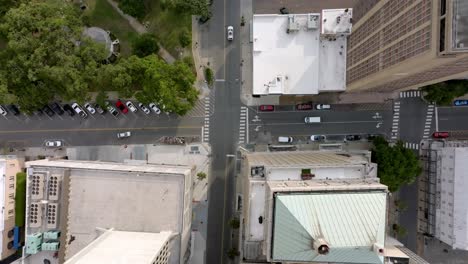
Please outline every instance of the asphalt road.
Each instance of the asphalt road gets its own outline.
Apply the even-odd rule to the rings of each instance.
[[[438,115],[438,119],[439,131],[468,131],[468,106],[459,106],[457,107],[437,107]]]
[[[216,67],[215,76],[215,111],[211,118],[210,137],[210,142],[212,146],[212,170],[209,182],[208,198],[209,202],[208,213],[208,225],[206,263],[227,263],[227,258],[226,252],[231,248],[231,231],[228,224],[233,212],[235,191],[235,159],[232,155],[236,154],[236,143],[239,132],[240,114],[240,85],[238,81],[240,77],[240,41],[236,34],[239,30],[240,18],[240,1],[215,0],[212,6],[213,16],[202,32],[203,43],[202,48],[210,55],[212,63]],[[234,26],[234,41],[226,41],[226,28],[229,24]],[[218,45],[223,42],[223,46]]]

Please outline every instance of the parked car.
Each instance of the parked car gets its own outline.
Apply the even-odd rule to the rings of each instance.
[[[48,147],[60,147],[62,146],[62,142],[59,140],[49,140],[45,142],[45,146]]]
[[[433,138],[445,138],[449,137],[449,132],[442,132],[436,131],[438,132],[435,132],[432,134]]]
[[[260,105],[259,107],[259,111],[274,111],[274,105]]]
[[[325,136],[323,135],[311,135],[310,138],[311,141],[323,141],[325,140]]]
[[[293,141],[293,137],[287,136],[279,136],[278,138],[278,142],[283,143],[292,143]]]
[[[0,105],[0,114],[4,116],[6,116],[8,112],[7,111],[4,107]]]
[[[90,103],[86,103],[84,106],[88,112],[89,112],[94,115],[96,113],[96,109],[93,107],[92,107]]]
[[[43,111],[40,109],[36,109],[38,110],[32,112],[35,114],[41,116],[43,115]]]
[[[131,132],[129,131],[125,132],[122,132],[117,134],[117,138],[121,139],[130,137],[131,136]]]
[[[150,103],[149,106],[155,113],[159,115],[160,113],[161,115],[161,110],[157,107],[155,103]]]
[[[281,7],[283,8],[280,8],[280,13],[283,14],[289,14],[289,10],[285,7]]]
[[[119,115],[119,113],[112,105],[109,101],[107,101],[105,102],[107,110],[114,116],[115,116],[115,117]]]
[[[42,108],[43,112],[44,112],[50,117],[54,116],[55,112],[47,105],[46,105]]]
[[[142,103],[138,103],[139,108],[146,114],[150,114],[150,110],[143,104]]]
[[[51,104],[51,106],[52,110],[58,114],[58,115],[62,115],[64,114],[64,110],[62,108],[58,103],[55,102]]]
[[[75,114],[75,112],[72,107],[68,104],[64,104],[63,107],[63,108],[70,116],[74,116]]]
[[[94,106],[94,107],[98,113],[102,115],[103,114],[105,114],[105,110],[98,104],[96,103]]]
[[[321,121],[321,117],[306,117],[305,116],[304,121],[306,124],[315,123],[320,123]]]
[[[296,107],[297,110],[312,110],[313,108],[313,103],[311,102],[304,102],[306,103],[297,104]]]
[[[206,23],[211,17],[212,16],[201,16],[199,19],[199,23],[202,24]]]
[[[331,105],[327,104],[318,104],[314,107],[318,110],[329,110],[331,109]]]
[[[232,41],[234,37],[233,32],[234,29],[233,26],[228,26],[227,29],[227,40]]]
[[[85,112],[81,106],[76,103],[73,103],[72,106],[73,110],[79,115],[81,116],[79,117],[85,118],[87,117],[87,113]]]
[[[135,106],[131,101],[127,101],[126,104],[126,105],[128,108],[129,109],[133,112],[137,112],[138,110]]]
[[[10,104],[12,105],[7,105],[7,109],[11,111],[14,115],[19,115],[20,113],[20,111],[16,105]]]
[[[454,103],[455,106],[468,106],[468,100],[455,100]]]
[[[345,141],[356,141],[361,140],[362,136],[361,138],[361,135],[346,135],[345,139],[347,140]]]
[[[120,99],[118,99],[115,105],[116,105],[117,108],[121,110],[121,112],[123,112],[125,114],[129,113],[128,112],[128,108],[122,103]]]

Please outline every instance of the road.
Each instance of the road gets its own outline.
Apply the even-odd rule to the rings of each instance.
[[[239,1],[218,0],[213,3],[212,8],[213,16],[207,24],[205,29],[202,33],[202,49],[208,53],[215,68],[215,111],[211,118],[210,137],[210,142],[212,146],[212,170],[209,182],[208,198],[209,202],[208,213],[208,226],[206,258],[206,263],[227,263],[227,258],[226,252],[231,248],[231,232],[228,223],[232,216],[234,204],[233,200],[235,192],[235,158],[230,155],[236,154],[240,119],[240,85],[238,81],[240,77],[240,39],[236,37],[236,32],[239,32],[240,18],[240,5]],[[226,28],[229,24],[234,26],[234,41],[226,41]]]

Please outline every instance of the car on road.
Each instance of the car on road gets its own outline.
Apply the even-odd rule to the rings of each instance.
[[[345,140],[348,141],[357,141],[362,139],[362,136],[360,135],[346,135]]]
[[[0,114],[4,116],[6,116],[8,112],[7,111],[4,107],[0,105]]]
[[[115,117],[119,115],[119,113],[112,105],[109,101],[107,101],[105,102],[107,110],[114,116],[115,116]]]
[[[161,115],[161,111],[155,103],[150,103],[149,106],[155,113],[159,115],[160,113]]]
[[[306,117],[305,116],[304,121],[306,124],[315,123],[319,123],[321,122],[321,118],[319,117]]]
[[[96,110],[93,106],[92,107],[90,103],[86,103],[84,106],[88,112],[89,112],[94,115],[96,112]]]
[[[310,138],[311,141],[324,141],[326,137],[323,135],[311,135]]]
[[[20,112],[17,106],[12,104],[11,105],[7,105],[7,109],[11,111],[14,115],[19,115],[20,113]]]
[[[150,114],[150,110],[143,104],[142,103],[138,103],[139,108],[146,114]]]
[[[331,105],[327,104],[317,104],[315,107],[316,110],[329,110],[331,109]]]
[[[435,132],[432,134],[433,138],[448,138],[449,136],[449,132],[442,132],[439,131]]]
[[[88,116],[87,114],[79,104],[75,103],[73,103],[72,106],[73,109],[80,117],[85,118]]]
[[[455,100],[454,103],[455,106],[468,106],[468,100]]]
[[[118,99],[115,105],[116,105],[117,108],[120,109],[121,112],[125,114],[129,113],[128,112],[128,108],[122,103],[120,99]]]
[[[227,29],[227,40],[232,41],[234,37],[233,32],[234,29],[233,26],[228,26]]]
[[[137,112],[138,110],[135,106],[131,101],[127,101],[126,104],[126,105],[128,108],[129,109],[133,112]]]
[[[287,136],[279,136],[278,138],[278,142],[283,143],[292,143],[293,141],[293,137]]]
[[[98,113],[102,115],[103,114],[105,114],[105,110],[98,104],[96,103],[94,106],[94,107]]]
[[[64,104],[63,108],[70,116],[74,116],[75,114],[75,112],[72,107],[68,104]]]
[[[117,134],[117,138],[121,139],[130,137],[131,136],[131,132],[129,131],[125,132],[121,132]]]
[[[51,107],[53,111],[59,115],[63,115],[64,113],[63,109],[62,108],[58,103],[55,102],[51,104]]]
[[[259,111],[274,111],[275,107],[274,109],[274,105],[260,105],[259,107]]]
[[[46,105],[41,109],[50,117],[51,117],[55,115],[55,112],[47,105]]]
[[[45,142],[45,146],[48,147],[61,147],[62,145],[62,141],[58,140],[48,140]]]
[[[296,109],[299,110],[312,110],[313,108],[313,103],[311,102],[304,102],[306,103],[301,103],[296,105]]]

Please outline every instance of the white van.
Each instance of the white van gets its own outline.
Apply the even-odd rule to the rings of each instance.
[[[278,137],[278,142],[283,143],[292,143],[293,141],[293,137],[281,136]]]
[[[306,124],[311,123],[319,123],[321,122],[321,118],[319,117],[305,117],[304,121]]]

